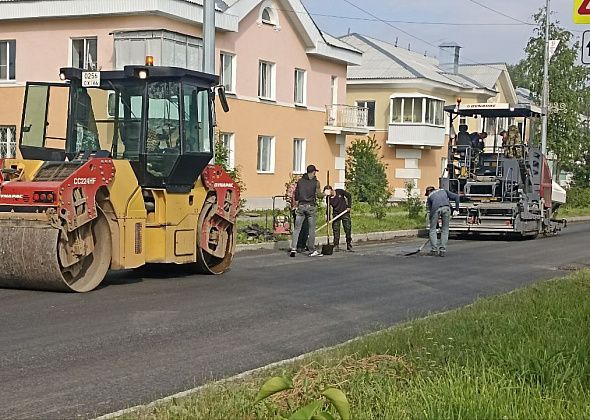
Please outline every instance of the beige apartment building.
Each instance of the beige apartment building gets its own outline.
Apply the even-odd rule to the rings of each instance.
[[[357,34],[350,34],[340,39],[363,52],[362,65],[348,68],[347,104],[366,107],[368,111],[368,123],[371,136],[375,136],[381,145],[384,159],[388,166],[388,176],[394,202],[405,199],[404,184],[409,181],[415,184],[415,194],[422,193],[428,185],[438,185],[438,180],[446,166],[447,148],[450,130],[448,118],[443,111],[445,105],[455,104],[459,97],[463,103],[506,102],[515,105],[517,98],[505,64],[496,63],[472,65],[459,65],[459,46],[455,44],[441,45],[439,59],[428,57],[384,41]],[[457,133],[459,123],[467,124],[471,132],[476,130],[496,133],[495,127],[507,127],[510,121],[489,120],[484,128],[481,120],[469,119],[455,122],[454,129]],[[494,142],[490,134],[488,141]],[[355,137],[349,136],[349,142]]]
[[[269,207],[272,196],[283,194],[290,175],[303,173],[307,165],[313,163],[320,169],[322,183],[329,171],[333,183],[343,187],[346,135],[366,135],[368,109],[354,105],[346,106],[347,69],[361,64],[362,53],[356,48],[319,30],[299,0],[216,0],[216,68],[229,97],[230,113],[217,113],[219,134],[230,151],[230,165],[240,167],[247,189],[244,195],[250,208]],[[131,0],[40,0],[34,1],[0,0],[0,156],[13,156],[18,153],[16,143],[26,81],[58,81],[59,68],[69,66],[95,70],[122,69],[125,65],[143,64],[146,55],[153,55],[156,64],[202,70],[202,29],[203,13],[202,0],[165,0],[140,2]]]

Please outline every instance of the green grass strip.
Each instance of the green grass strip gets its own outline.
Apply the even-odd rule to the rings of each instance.
[[[168,402],[126,417],[178,419],[256,419],[277,418],[278,414],[303,405],[317,396],[323,387],[332,386],[342,389],[350,401],[353,419],[590,419],[590,270],[567,277],[540,283],[509,294],[480,300],[468,307],[406,323],[265,371],[234,381],[212,384],[192,396]],[[292,377],[295,388],[287,393],[279,394],[267,403],[253,404],[256,393],[265,380],[278,374]]]

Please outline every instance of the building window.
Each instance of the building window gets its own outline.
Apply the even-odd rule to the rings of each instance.
[[[425,122],[428,124],[440,126],[444,125],[444,121],[443,117],[444,113],[444,103],[443,101],[430,98],[425,98],[426,104]]]
[[[221,67],[220,68],[220,80],[221,84],[225,87],[226,92],[235,93],[235,55],[227,53],[221,53],[220,60]]]
[[[460,117],[459,120],[459,124],[461,125],[465,125],[467,124],[467,120],[466,117]]]
[[[295,69],[294,76],[294,100],[295,104],[300,105],[306,105],[306,71],[299,69]]]
[[[97,70],[97,38],[89,38],[71,39],[71,49],[72,53],[71,62],[72,67],[81,69],[94,71]]]
[[[16,158],[16,126],[0,126],[0,158]]]
[[[293,173],[297,174],[301,174],[305,173],[306,167],[306,157],[305,159],[306,151],[306,143],[305,139],[299,139],[295,138],[293,142]]]
[[[202,71],[203,44],[202,39],[179,33],[163,30],[148,30],[144,31],[126,31],[114,32],[115,56],[115,69],[122,70],[125,65],[145,65],[145,56],[150,55],[154,57],[155,65],[186,68],[191,70]]]
[[[375,127],[375,101],[356,101],[356,104],[358,107],[367,108],[367,116],[368,114],[367,122],[367,126],[370,127]]]
[[[235,169],[235,138],[234,133],[220,133],[221,141],[224,147],[227,151],[227,159],[226,164],[229,169]]]
[[[264,61],[259,61],[259,77],[258,96],[263,99],[274,100],[275,98],[275,65],[276,64]]]
[[[15,69],[16,47],[16,40],[10,40],[8,41],[0,41],[0,81],[13,80],[15,79]]]
[[[392,98],[392,104],[391,123],[431,124],[429,125],[444,126],[444,101],[431,98],[417,97],[404,97],[402,98]]]
[[[276,26],[278,25],[278,18],[275,9],[271,6],[272,2],[266,0],[262,5],[260,12],[259,22],[269,25]]]
[[[275,138],[270,136],[259,136],[258,139],[257,167],[257,171],[260,173],[274,173],[275,157]]]
[[[333,105],[337,105],[338,103],[338,77],[336,76],[331,76],[331,104]]]

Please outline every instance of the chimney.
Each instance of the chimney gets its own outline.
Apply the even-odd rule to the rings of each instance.
[[[452,42],[440,44],[439,47],[439,65],[445,72],[450,73],[457,74],[459,69],[459,59],[461,46]]]

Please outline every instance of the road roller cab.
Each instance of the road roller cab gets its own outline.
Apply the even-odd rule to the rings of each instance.
[[[122,71],[88,72],[72,68],[61,69],[62,83],[27,83],[19,144],[21,159],[0,160],[0,262],[4,269],[0,277],[0,286],[8,287],[59,290],[88,291],[99,285],[109,269],[129,269],[152,263],[190,264],[196,271],[220,275],[229,268],[235,247],[234,228],[239,202],[239,188],[220,166],[210,165],[214,151],[214,101],[217,93],[225,111],[227,106],[222,88],[217,87],[217,76],[180,68],[147,66],[126,66]]]

